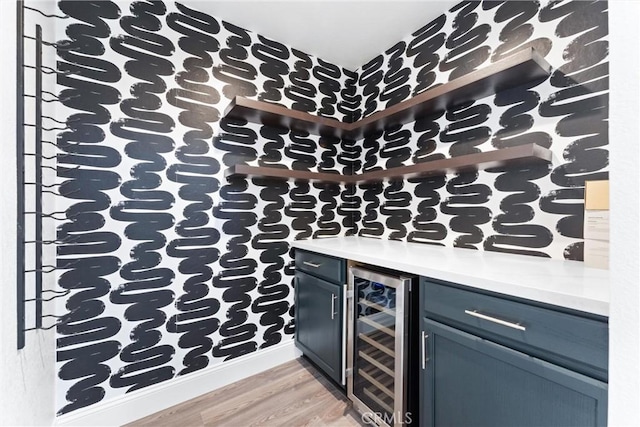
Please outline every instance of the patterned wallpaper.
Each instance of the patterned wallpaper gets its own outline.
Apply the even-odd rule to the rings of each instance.
[[[222,176],[226,167],[242,162],[324,171],[340,171],[351,166],[340,141],[220,118],[233,96],[246,96],[325,116],[349,121],[356,101],[338,102],[355,90],[354,73],[178,3],[137,1],[129,3],[62,1],[58,8],[66,16],[58,54],[59,85],[67,129],[59,134],[58,145],[65,155],[59,158],[60,193],[66,196],[57,208],[67,215],[58,230],[59,287],[73,291],[64,303],[64,316],[58,329],[59,414],[212,366],[292,338],[293,326],[292,262],[288,243],[294,239],[341,235],[351,228],[353,205],[336,209],[340,187],[257,179],[228,181]]]
[[[190,5],[166,1],[96,2],[60,1],[60,13],[69,16],[59,25],[58,82],[60,101],[56,116],[66,118],[67,128],[58,134],[58,172],[60,199],[56,207],[66,218],[58,228],[58,286],[72,292],[58,306],[63,315],[57,328],[58,414],[62,414],[248,354],[293,338],[293,313],[291,240],[350,234],[580,260],[583,180],[607,177],[607,2],[463,2],[353,72],[193,9]],[[552,78],[528,84],[358,141],[343,141],[221,118],[232,97],[241,95],[351,122],[501,58],[525,46],[533,46],[556,67]],[[487,171],[367,186],[343,186],[256,179],[224,179],[224,169],[237,163],[343,173],[412,163],[532,142],[551,148],[556,156],[553,166]]]
[[[368,62],[359,69],[358,92],[363,98],[362,112],[364,117],[524,49],[533,48],[554,67],[551,78],[531,82],[477,101],[462,103],[448,110],[403,126],[395,126],[361,141],[364,152],[362,170],[368,171],[532,143],[551,149],[554,155],[553,165],[502,168],[384,184],[361,186],[358,193],[364,198],[359,235],[466,248],[576,260],[583,259],[583,214],[584,180],[608,179],[608,32],[607,1],[482,1],[460,3]]]

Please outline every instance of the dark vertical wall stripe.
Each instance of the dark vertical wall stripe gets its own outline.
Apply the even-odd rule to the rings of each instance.
[[[313,232],[312,225],[317,221],[317,215],[315,211],[317,200],[314,196],[310,194],[311,188],[308,182],[298,182],[291,190],[289,195],[290,199],[290,203],[285,208],[285,215],[291,219],[291,229],[296,232],[293,236],[294,240],[301,240],[311,238]]]
[[[540,249],[548,247],[553,242],[553,234],[547,227],[531,223],[535,216],[535,210],[531,205],[539,200],[541,191],[536,181],[548,175],[549,171],[547,165],[489,170],[500,174],[495,180],[495,189],[508,194],[500,202],[500,213],[496,213],[493,219],[492,226],[495,233],[487,237],[483,244],[486,250],[548,257],[549,255]],[[552,146],[552,139],[548,132],[534,130],[535,120],[531,113],[540,104],[540,95],[534,90],[541,82],[533,81],[495,95],[494,104],[498,107],[508,107],[500,117],[500,127],[492,135],[492,147],[503,148],[533,142],[548,149]],[[526,48],[534,47],[543,57],[548,54],[552,45],[551,40],[545,36],[530,40],[534,32],[534,27],[531,21],[538,14],[539,2],[520,2],[510,5],[505,2],[483,5],[487,10],[498,6],[494,18],[495,22],[505,24],[499,35],[501,43],[492,53],[492,61],[498,60],[510,54]]]
[[[358,234],[359,226],[362,216],[361,215],[360,208],[362,201],[358,195],[356,185],[352,184],[347,184],[342,190],[340,194],[340,202],[337,207],[337,214],[342,217],[342,225],[345,235],[349,236]]]
[[[292,166],[291,168],[297,170],[308,170],[317,166],[316,153],[318,150],[318,146],[315,140],[310,137],[308,133],[295,130],[291,130],[290,135],[291,143],[285,147],[285,154],[288,159],[293,159]]]
[[[338,80],[341,76],[341,71],[339,67],[328,62],[318,59],[318,66],[313,68],[313,76],[320,82],[318,85],[318,89],[322,96],[321,105],[316,114],[320,116],[332,117],[335,115],[336,105],[338,101],[338,97],[341,87],[341,82]]]
[[[341,226],[336,217],[336,210],[338,205],[337,200],[340,194],[340,189],[338,185],[326,184],[314,184],[314,186],[320,190],[318,201],[321,206],[320,211],[320,215],[317,220],[317,225],[318,229],[313,233],[312,237],[314,238],[331,237],[339,235],[341,230]]]
[[[408,181],[415,184],[414,197],[419,200],[417,208],[412,221],[413,230],[407,234],[407,241],[442,245],[441,241],[445,239],[448,233],[446,225],[438,221],[438,212],[436,208],[440,205],[441,197],[438,190],[446,184],[447,176],[435,176],[431,177],[412,179]],[[414,122],[413,131],[418,137],[412,159],[413,163],[418,163],[446,158],[445,154],[439,153],[434,153],[438,144],[436,138],[439,134],[441,129],[438,121],[445,113],[439,112]]]
[[[220,184],[215,175],[221,170],[218,160],[210,154],[210,140],[214,134],[210,124],[218,120],[219,112],[215,106],[220,100],[220,93],[209,84],[210,76],[208,71],[213,65],[212,53],[218,51],[219,46],[215,36],[220,30],[219,24],[214,18],[178,4],[178,11],[167,15],[167,25],[179,34],[178,45],[189,57],[183,61],[182,70],[176,73],[175,81],[179,87],[170,89],[166,97],[169,104],[181,110],[178,116],[179,123],[190,129],[184,133],[181,144],[175,150],[176,161],[167,168],[167,179],[181,185],[177,197],[189,202],[175,228],[178,237],[169,242],[166,249],[168,257],[179,258],[178,271],[187,277],[182,287],[182,293],[176,298],[175,307],[179,312],[168,319],[166,331],[179,334],[178,347],[189,350],[182,360],[183,367],[177,374],[182,375],[207,367],[209,363],[208,354],[214,345],[211,335],[218,329],[220,322],[216,315],[220,307],[219,301],[210,294],[209,283],[213,276],[212,264],[219,259],[220,251],[216,246],[220,238],[220,232],[214,227],[208,214],[213,206],[212,194],[218,191]]]
[[[262,62],[259,68],[260,74],[268,78],[263,85],[263,90],[258,97],[259,100],[278,104],[282,97],[282,90],[284,87],[284,76],[289,75],[289,65],[284,61],[289,58],[290,53],[286,46],[282,44],[262,36],[258,35],[259,43],[254,44],[251,49],[253,56]]]
[[[252,297],[249,295],[257,288],[257,260],[249,254],[252,233],[250,227],[255,226],[258,220],[256,210],[258,200],[255,194],[248,190],[249,184],[247,180],[230,180],[220,188],[220,201],[213,209],[213,216],[222,221],[221,231],[228,239],[225,252],[220,259],[219,270],[213,279],[213,286],[222,290],[222,301],[230,304],[226,316],[226,320],[222,322],[219,333],[222,338],[213,348],[213,356],[228,360],[255,351],[258,346],[256,339],[257,326],[248,321]],[[222,125],[223,133],[214,138],[214,147],[226,152],[223,156],[225,166],[255,160],[257,156],[256,146],[257,134],[251,129],[246,127],[247,121],[230,121],[223,120]]]
[[[257,72],[256,67],[246,60],[250,55],[248,48],[252,45],[251,37],[248,31],[227,22],[223,22],[224,28],[231,34],[226,39],[226,45],[220,52],[220,56],[221,64],[214,65],[213,72],[214,79],[227,83],[223,86],[222,92],[226,98],[231,99],[237,96],[251,97],[257,95],[257,87],[253,82],[257,76]]]
[[[412,92],[412,97],[432,87],[436,79],[436,74],[435,70],[441,60],[438,52],[445,42],[446,35],[442,30],[447,19],[446,15],[442,15],[412,34],[412,39],[408,44],[406,52],[409,59],[413,57],[413,68],[418,69],[417,82]]]
[[[360,77],[358,83],[362,89],[363,103],[364,101],[362,117],[366,117],[381,109],[378,105],[378,101],[381,90],[378,85],[382,82],[384,74],[381,69],[384,63],[384,57],[380,55],[364,65],[360,71]]]
[[[337,109],[343,116],[342,120],[346,122],[354,122],[360,119],[361,115],[360,105],[361,107],[362,97],[357,92],[356,84],[358,76],[355,72],[343,69],[343,72],[346,78],[340,93],[340,101],[338,102]]]
[[[404,56],[406,49],[406,43],[399,42],[384,53],[389,55],[388,64],[388,68],[383,79],[384,87],[380,95],[380,100],[385,103],[383,108],[388,108],[408,98],[411,92],[408,83],[411,72],[410,68],[404,66]]]
[[[491,58],[493,62],[497,61],[524,49],[534,48],[542,57],[547,55],[551,49],[552,43],[548,37],[540,37],[533,40],[529,40],[535,30],[534,25],[532,21],[538,13],[540,5],[538,1],[522,1],[517,3],[505,1],[497,1],[493,2],[483,2],[483,9],[488,10],[498,7],[495,13],[494,22],[500,24],[506,22],[499,35],[501,43],[493,52]]]
[[[413,224],[414,231],[410,231],[407,236],[407,240],[411,242],[426,243],[439,245],[443,245],[441,242],[447,237],[448,229],[445,224],[438,222],[438,213],[437,208],[440,204],[441,200],[440,194],[437,190],[445,186],[446,180],[445,176],[437,176],[435,177],[418,179],[414,194],[420,200],[417,209],[418,213],[413,218]]]
[[[258,232],[252,239],[251,247],[260,252],[259,258],[264,267],[264,272],[258,286],[259,295],[252,303],[251,309],[253,313],[260,313],[260,324],[267,327],[263,335],[263,342],[259,348],[263,348],[282,342],[285,323],[284,315],[290,310],[287,298],[291,292],[290,287],[283,282],[283,270],[285,263],[285,256],[289,250],[288,240],[290,232],[289,227],[283,223],[283,217],[282,213],[285,203],[284,197],[289,193],[289,184],[285,181],[256,179],[252,181],[259,187],[264,187],[260,191],[260,198],[266,202],[262,217],[258,223]]]
[[[453,31],[447,38],[445,44],[448,52],[440,63],[440,70],[445,72],[450,71],[449,80],[460,77],[476,69],[488,59],[490,54],[490,46],[485,44],[491,31],[491,26],[488,24],[477,24],[478,20],[478,15],[475,10],[480,6],[480,1],[464,1],[453,7],[450,11],[456,14],[453,19]]]
[[[293,49],[292,54],[295,60],[293,71],[289,74],[291,85],[285,88],[285,94],[288,99],[292,101],[291,109],[312,113],[316,112],[317,108],[317,103],[315,99],[318,90],[316,85],[310,82],[311,72],[313,65],[312,58],[304,52]]]
[[[106,1],[88,4],[69,1],[59,3],[60,11],[75,21],[65,29],[69,49],[59,49],[57,68],[66,74],[58,74],[59,96],[62,104],[73,111],[67,118],[68,129],[58,135],[58,146],[67,155],[59,157],[57,175],[63,182],[59,192],[67,195],[66,221],[58,228],[57,239],[62,242],[57,249],[57,266],[65,270],[59,277],[58,286],[72,292],[65,302],[66,312],[59,321],[57,345],[58,377],[67,385],[64,389],[65,400],[58,405],[58,413],[63,414],[98,402],[104,398],[112,370],[110,361],[119,355],[122,344],[115,338],[122,326],[121,320],[107,308],[106,298],[111,287],[108,277],[120,270],[121,261],[115,254],[122,243],[118,233],[105,229],[106,215],[111,203],[108,191],[118,188],[122,179],[116,170],[121,161],[121,156],[115,148],[106,146],[104,126],[110,122],[111,116],[106,106],[117,104],[120,100],[120,92],[114,87],[121,78],[120,70],[113,64],[101,58],[111,33],[107,21],[117,19],[121,12],[115,4]]]
[[[125,117],[112,121],[110,133],[126,142],[124,152],[134,165],[130,170],[131,179],[120,185],[120,193],[125,198],[110,209],[112,219],[128,223],[124,229],[124,237],[135,243],[126,262],[120,269],[120,276],[124,282],[110,293],[111,303],[127,305],[123,317],[133,326],[129,333],[130,341],[118,354],[123,365],[110,379],[110,386],[131,391],[173,378],[176,369],[170,364],[175,352],[174,347],[162,341],[162,334],[167,318],[165,308],[174,302],[174,290],[170,287],[176,274],[163,263],[162,254],[167,242],[164,232],[175,224],[174,216],[168,211],[175,202],[174,194],[162,189],[162,179],[168,164],[162,154],[173,152],[175,144],[170,134],[175,125],[173,118],[161,110],[167,87],[162,77],[174,75],[174,67],[169,58],[175,49],[173,43],[159,33],[166,10],[165,5],[159,2],[132,2],[130,8],[131,15],[120,17],[120,26],[126,34],[111,38],[110,45],[115,52],[130,59],[125,62],[125,72],[136,81],[130,88],[131,97],[121,101],[120,108]]]
[[[381,203],[384,203],[382,197],[384,190],[382,183],[376,183],[372,184],[363,184],[359,187],[364,191],[362,196],[363,202],[362,206],[363,208],[364,214],[362,218],[362,224],[358,234],[359,236],[368,237],[382,237],[385,231],[385,227],[379,218],[379,214]]]

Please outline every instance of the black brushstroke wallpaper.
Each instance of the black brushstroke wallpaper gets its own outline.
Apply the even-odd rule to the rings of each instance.
[[[360,101],[355,85],[357,74],[194,9],[188,4],[158,1],[98,2],[60,1],[59,10],[69,16],[60,29],[60,43],[70,49],[58,51],[59,86],[69,127],[57,137],[59,146],[67,155],[59,157],[58,172],[66,198],[60,203],[67,219],[58,228],[58,265],[62,270],[58,284],[72,292],[64,303],[65,314],[58,329],[59,415],[291,340],[293,333],[292,253],[289,244],[294,239],[348,235],[355,231],[360,204],[354,187],[313,185],[260,179],[224,179],[224,169],[239,162],[337,173],[353,169],[359,155],[354,143],[222,118],[222,112],[235,96],[245,96],[349,122],[358,114]]]
[[[198,2],[144,1],[59,1],[60,12],[68,16],[59,26],[58,71],[59,115],[67,120],[67,128],[58,134],[58,176],[64,197],[56,208],[67,216],[58,228],[59,287],[72,291],[59,306],[63,315],[57,331],[58,414],[64,414],[291,340],[294,328],[292,240],[355,235],[555,258],[582,259],[583,181],[608,177],[608,121],[607,2],[597,1],[462,2],[391,46],[356,70],[346,69],[197,10]],[[244,96],[347,122],[353,122],[531,46],[554,66],[553,75],[474,102],[467,102],[404,126],[393,126],[358,141],[342,140],[223,118],[223,112],[234,96]],[[550,148],[556,158],[552,166],[524,166],[367,185],[337,185],[264,179],[223,178],[225,168],[239,163],[332,173],[363,172],[531,143]]]
[[[357,235],[465,248],[581,261],[583,257],[583,206],[585,180],[608,179],[608,22],[606,1],[463,1],[360,67],[357,91],[362,97],[362,113],[364,117],[525,49],[533,48],[554,67],[550,78],[534,81],[474,102],[464,102],[444,112],[362,139],[364,170],[410,164],[531,143],[551,149],[554,155],[553,165],[523,166],[419,179],[379,185],[360,185],[357,192],[362,198],[362,220]]]

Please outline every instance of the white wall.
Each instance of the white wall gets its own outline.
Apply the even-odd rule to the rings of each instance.
[[[640,318],[639,241],[640,237],[639,218],[640,201],[639,196],[640,176],[639,172],[640,156],[640,82],[639,40],[640,4],[637,0],[629,1],[614,0],[610,2],[610,60],[611,91],[610,100],[611,224],[611,269],[609,426],[640,426]]]
[[[16,1],[2,1],[0,3],[0,28],[2,28],[2,43],[0,43],[0,57],[4,63],[0,70],[0,98],[1,102],[0,129],[2,152],[0,159],[0,181],[2,185],[0,193],[1,218],[0,223],[1,238],[0,243],[1,282],[0,287],[0,388],[0,425],[51,425],[54,418],[54,336],[53,331],[28,333],[26,345],[23,350],[17,351],[16,316],[16,201],[15,111],[16,75],[15,71],[16,57]]]

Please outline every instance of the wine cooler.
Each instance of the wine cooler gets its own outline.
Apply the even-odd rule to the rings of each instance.
[[[383,426],[397,426],[410,424],[412,420],[407,379],[409,372],[410,348],[408,338],[411,313],[409,293],[411,289],[413,278],[391,272],[360,267],[351,267],[349,271],[348,294],[347,389],[348,396],[362,416],[364,421]]]

